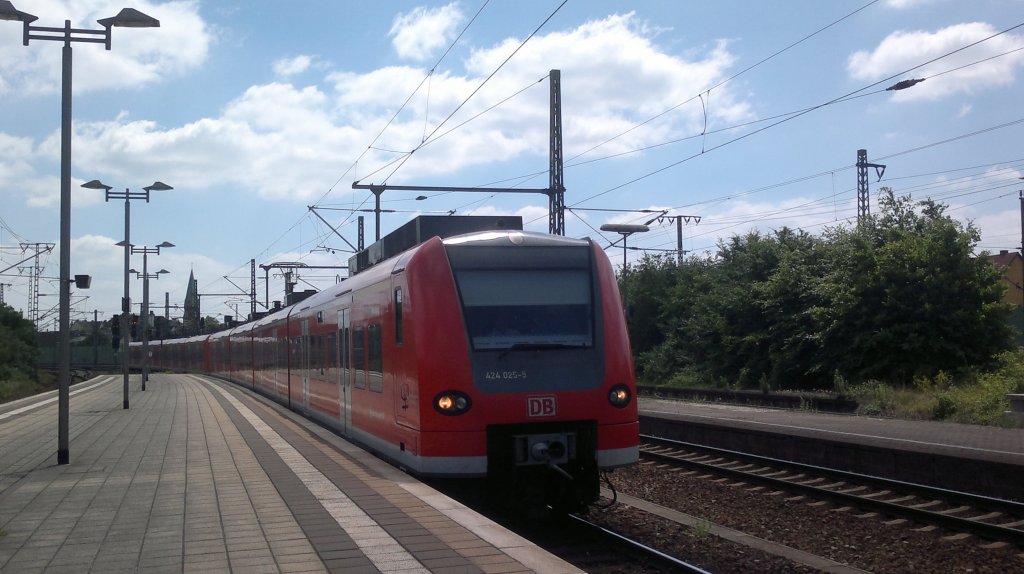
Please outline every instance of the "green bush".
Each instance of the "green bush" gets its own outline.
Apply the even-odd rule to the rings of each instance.
[[[932,418],[936,408],[936,398],[915,389],[898,389],[876,380],[872,380],[850,389],[849,395],[859,403],[857,414],[872,416],[894,417],[916,420],[926,420]]]
[[[856,386],[851,389],[851,394],[859,403],[858,414],[873,416],[896,416],[896,403],[893,389],[878,380],[872,380]]]
[[[842,399],[849,397],[849,387],[847,381],[841,374],[838,369],[835,369],[833,377],[833,392],[836,398]]]
[[[934,410],[934,415],[936,419],[962,423],[988,425],[996,425],[1001,424],[1004,412],[1009,406],[1006,394],[1013,391],[1013,384],[1007,381],[996,378],[990,378],[975,386],[960,388],[952,388],[937,395],[937,404]]]
[[[30,377],[20,372],[5,366],[0,368],[0,403],[7,402],[42,392],[44,389],[35,381]]]
[[[1009,406],[1006,394],[1024,392],[1024,350],[1018,349],[997,355],[997,366],[995,370],[982,374],[971,384],[956,384],[946,381],[931,381],[931,388],[935,390],[936,404],[932,414],[936,419],[971,424],[996,425],[1003,423],[1003,414]]]

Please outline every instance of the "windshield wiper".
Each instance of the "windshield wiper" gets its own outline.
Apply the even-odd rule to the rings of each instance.
[[[497,357],[500,360],[513,351],[530,350],[574,349],[584,348],[586,345],[578,344],[554,343],[542,343],[518,342],[502,350]]]

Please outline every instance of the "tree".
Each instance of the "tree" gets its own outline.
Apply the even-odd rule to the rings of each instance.
[[[686,373],[686,378],[754,387],[766,383],[773,388],[829,388],[837,375],[854,383],[872,379],[907,385],[916,377],[988,367],[994,356],[1013,345],[1012,331],[1006,320],[1011,307],[1003,303],[999,271],[984,258],[972,256],[980,235],[971,223],[965,227],[945,214],[945,206],[929,200],[917,202],[882,188],[879,214],[853,227],[830,228],[820,237],[784,228],[769,234],[752,232],[720,242],[715,257],[691,257],[678,264],[668,258],[646,258],[621,278],[633,311],[629,324],[640,379],[650,383],[666,382]]]
[[[890,188],[881,188],[879,199],[880,213],[856,228],[829,231],[836,265],[829,283],[830,309],[826,312],[824,337],[831,360],[840,371],[861,380],[874,378],[901,384],[910,383],[916,376],[934,376],[938,371],[956,372],[989,365],[994,355],[1012,346],[1012,331],[1006,321],[1011,307],[1001,302],[1000,274],[985,258],[972,256],[981,235],[971,223],[965,227],[945,214],[946,206],[927,200],[915,203],[908,197],[897,197]]]
[[[24,318],[10,306],[3,304],[0,308],[0,380],[5,380],[13,378],[25,378],[33,381],[37,380],[36,370],[39,352],[36,342],[36,333],[33,323]]]

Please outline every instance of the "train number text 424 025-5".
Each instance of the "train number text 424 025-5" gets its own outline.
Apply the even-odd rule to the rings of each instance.
[[[518,371],[486,371],[484,377],[487,380],[522,380],[527,379],[527,372],[523,369]]]

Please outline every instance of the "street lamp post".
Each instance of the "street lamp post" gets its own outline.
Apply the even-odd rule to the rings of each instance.
[[[0,0],[0,20],[21,21],[23,25],[23,45],[27,46],[31,40],[46,40],[63,42],[62,63],[61,166],[60,219],[60,292],[59,311],[60,333],[58,379],[58,465],[69,463],[70,324],[70,224],[71,136],[72,98],[71,94],[72,76],[72,42],[102,43],[108,51],[111,46],[111,27],[159,27],[159,21],[131,8],[124,8],[115,17],[98,20],[104,30],[73,29],[69,20],[65,20],[63,28],[36,26],[31,24],[39,18],[33,15],[16,10],[9,0]]]
[[[105,201],[112,199],[125,199],[125,239],[115,245],[124,247],[124,268],[121,331],[122,335],[121,346],[121,357],[123,376],[123,409],[129,409],[129,378],[130,370],[129,351],[130,329],[129,323],[131,308],[129,276],[131,244],[130,239],[130,199],[144,199],[148,204],[151,191],[164,191],[174,189],[170,186],[157,180],[150,186],[144,187],[142,192],[133,192],[126,188],[124,192],[111,192],[112,187],[108,186],[97,180],[92,180],[82,185],[83,188],[105,190]]]
[[[635,233],[649,231],[649,227],[645,225],[615,224],[605,224],[600,227],[601,231],[615,232],[622,235],[623,247],[623,272],[625,272],[627,261],[627,237]]]
[[[627,238],[634,233],[645,232],[649,231],[649,227],[645,225],[619,224],[605,224],[600,227],[601,231],[615,232],[622,235],[623,249],[623,264],[621,274],[621,278],[622,290],[621,294],[624,314],[628,322],[631,314],[628,302],[626,275],[627,265]]]
[[[143,254],[143,271],[141,275],[143,279],[143,299],[141,316],[142,338],[142,373],[141,390],[145,392],[149,373],[148,325],[149,303],[149,279],[154,278],[158,279],[160,274],[169,273],[164,268],[153,274],[148,274],[148,253],[159,255],[162,248],[174,247],[174,244],[165,241],[154,247],[131,247],[131,254]],[[137,277],[140,275],[136,272]]]

